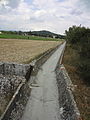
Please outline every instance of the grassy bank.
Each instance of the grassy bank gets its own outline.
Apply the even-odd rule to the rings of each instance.
[[[79,61],[79,55],[77,49],[76,51],[74,47],[74,50],[73,47],[68,44],[66,47],[66,49],[64,57],[63,62],[67,70],[72,81],[74,85],[76,85],[74,92],[74,96],[77,103],[77,105],[79,109],[81,114],[82,120],[90,120],[90,86],[87,85],[89,84],[86,84],[84,80],[82,80],[78,73],[78,68],[77,70]]]
[[[44,37],[34,36],[30,36],[26,35],[28,36],[14,34],[0,34],[0,38],[7,39],[23,39],[32,40],[36,40],[49,41],[59,41],[63,39],[57,39]]]

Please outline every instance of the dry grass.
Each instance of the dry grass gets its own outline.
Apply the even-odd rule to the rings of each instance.
[[[25,63],[25,62],[30,60],[39,54],[40,54],[46,51],[51,48],[55,47],[57,45],[61,43],[57,41],[36,41],[30,40],[12,39],[14,40],[8,39],[0,39],[0,61],[2,61],[6,62],[6,61],[10,62]]]
[[[90,120],[90,86],[89,86],[81,79],[77,73],[77,70],[78,72],[76,65],[77,67],[78,59],[78,55],[77,51],[73,49],[69,46],[67,46],[64,57],[63,62],[67,70],[72,81],[74,85],[77,85],[76,89],[75,87],[74,95],[76,102],[81,114],[82,120]]]

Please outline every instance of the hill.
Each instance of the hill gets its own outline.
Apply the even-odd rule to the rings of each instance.
[[[41,31],[1,31],[2,34],[6,34],[17,35],[30,36],[35,36],[46,37],[55,38],[64,39],[66,37],[63,35],[57,34],[49,31],[43,30]]]
[[[64,35],[56,34],[52,32],[44,30],[40,31],[33,31],[27,32],[31,35],[40,36],[45,37],[58,38],[63,39],[65,36]]]

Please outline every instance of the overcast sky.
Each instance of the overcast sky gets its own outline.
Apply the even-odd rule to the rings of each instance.
[[[81,24],[83,26],[90,27],[90,0],[0,0],[0,29],[3,30],[47,30],[58,33],[63,34],[67,28],[73,25],[79,25]]]

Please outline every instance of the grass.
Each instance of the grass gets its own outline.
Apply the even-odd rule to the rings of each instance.
[[[31,60],[40,54],[41,54],[49,49],[50,49],[60,44],[62,42],[58,41],[39,41],[29,40],[15,39],[11,40],[13,39],[0,39],[0,61],[9,62],[25,63],[26,63],[26,62]]]
[[[57,39],[45,37],[33,36],[26,36],[22,35],[10,34],[0,34],[0,38],[7,39],[22,39],[33,40],[37,40],[50,41],[59,41],[63,39]]]
[[[66,48],[65,54],[64,57],[63,62],[66,68],[73,83],[73,84],[77,86],[75,89],[74,94],[74,95],[76,102],[81,114],[82,120],[90,120],[90,87],[88,86],[87,85],[80,77],[77,73],[78,71],[77,67],[79,60],[78,62],[79,55],[77,50],[73,49],[73,47],[72,47],[68,44]]]

